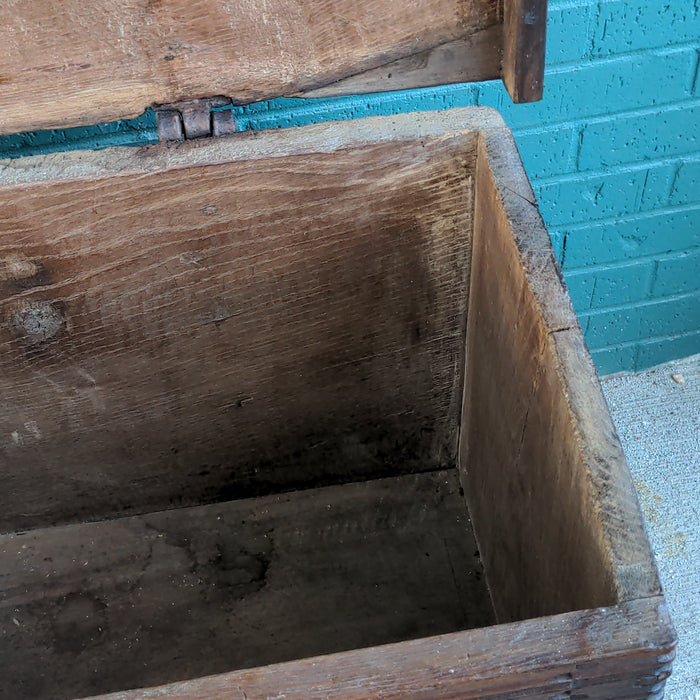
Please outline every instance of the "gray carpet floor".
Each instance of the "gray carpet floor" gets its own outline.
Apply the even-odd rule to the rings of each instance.
[[[667,600],[679,638],[673,674],[666,683],[667,700],[700,700],[700,354],[639,373],[611,376],[602,379],[603,389],[625,450],[645,516],[649,535]]]

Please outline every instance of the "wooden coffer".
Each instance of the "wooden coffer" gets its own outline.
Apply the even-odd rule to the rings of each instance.
[[[93,0],[34,0],[0,7],[0,133],[62,127],[128,117],[158,106],[163,143],[29,157],[0,162],[0,697],[8,700],[97,697],[127,700],[158,698],[239,700],[532,698],[558,700],[661,698],[676,644],[630,475],[538,209],[509,130],[495,111],[478,107],[236,134],[233,113],[220,107],[289,94],[322,96],[502,77],[515,102],[540,98],[546,5],[538,0],[324,0]]]

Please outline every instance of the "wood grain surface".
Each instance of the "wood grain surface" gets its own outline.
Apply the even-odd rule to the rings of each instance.
[[[234,2],[219,0],[123,0],[119,2],[70,0],[13,1],[0,3],[0,133],[92,124],[141,114],[149,105],[224,94],[240,104],[313,89],[479,33],[501,23],[496,0],[415,0],[407,3],[390,0],[249,0]],[[500,74],[500,51],[481,57],[482,42],[475,40],[457,58],[479,68],[467,70],[473,75],[489,78]],[[411,87],[423,84],[420,72]]]
[[[269,700],[276,697],[288,700],[377,700],[447,700],[468,699],[511,700],[518,697],[539,700],[586,698],[592,700],[645,700],[661,697],[672,659],[675,641],[663,598],[653,597],[602,609],[579,611],[546,618],[503,625],[253,669],[145,690],[116,693],[99,700]]]
[[[508,130],[483,132],[477,161],[474,246],[467,334],[467,358],[460,458],[466,492],[485,563],[498,620],[502,621],[534,617],[658,594],[661,589],[626,462],[566,291],[558,272],[551,247]]]
[[[126,177],[118,169],[102,177],[0,186],[3,236],[0,242],[0,393],[0,453],[6,470],[0,499],[0,529],[9,530],[201,503],[295,488],[455,465],[472,222],[471,179],[476,134],[470,132],[445,139],[380,143],[327,153],[299,155],[162,170]],[[150,153],[166,149],[160,146],[130,156],[150,167]],[[179,153],[197,152],[184,143]]]
[[[538,101],[542,98],[544,73],[547,12],[547,0],[505,0],[503,37],[503,81],[513,101],[517,103]]]
[[[285,495],[176,510],[90,524],[35,530],[27,534],[0,536],[0,615],[4,630],[0,640],[0,697],[15,700],[48,700],[146,686],[305,657],[489,625],[494,617],[455,470],[316,489]]]
[[[659,699],[676,646],[631,479],[512,135],[493,110],[472,109],[371,119],[145,148],[49,156],[0,163],[0,348],[0,456],[3,528],[35,531],[1,537],[7,559],[0,585],[9,674],[21,665],[22,624],[32,662],[23,682],[31,692],[62,692],[40,682],[42,664],[68,679],[103,639],[150,640],[152,654],[185,671],[195,648],[207,649],[204,628],[245,642],[222,646],[233,666],[208,653],[192,674],[230,672],[158,688],[119,692],[111,700],[167,698],[324,698]],[[480,623],[468,615],[475,590],[469,576],[478,549],[499,624],[446,634],[440,632]],[[339,614],[338,627],[288,614],[284,607],[291,591]],[[182,506],[382,476],[391,479],[191,508]],[[234,668],[426,635],[439,636],[240,670]],[[51,524],[159,510],[166,512],[53,529]],[[129,669],[134,685],[175,680],[140,667]],[[87,663],[80,670],[87,693],[106,692]],[[117,664],[144,664],[126,645],[114,658]],[[246,601],[239,609],[225,602],[220,582]],[[465,527],[462,494],[469,505],[477,547]],[[164,600],[180,606],[177,624],[158,607]],[[172,641],[182,621],[194,624],[192,637]],[[287,573],[268,591],[274,558]],[[232,630],[218,616],[222,609],[242,616]],[[367,567],[348,578],[349,561],[366,561]],[[152,613],[155,623],[128,625],[129,614],[145,620]],[[460,482],[440,471],[458,464]],[[272,530],[282,547],[271,549]],[[336,574],[330,587],[326,562]]]
[[[545,261],[534,245],[523,252],[514,238],[513,221],[503,210],[498,186],[483,148],[478,163],[473,270],[467,338],[467,368],[461,462],[470,509],[474,517],[499,621],[503,622],[610,604],[616,601],[611,564],[606,556],[595,511],[560,381],[558,361],[550,342],[550,334],[577,324],[563,294],[555,311],[559,321],[553,326],[543,316],[529,279],[533,267]],[[554,275],[544,293],[554,302],[560,284]],[[529,205],[524,201],[516,216]],[[484,439],[489,435],[499,435],[498,439]],[[542,254],[550,251],[543,245]]]
[[[343,79],[322,87],[298,93],[298,97],[319,98],[370,92],[380,92],[485,80],[498,78],[501,74],[501,58],[503,51],[503,28],[501,24],[496,24],[474,34],[412,55]]]

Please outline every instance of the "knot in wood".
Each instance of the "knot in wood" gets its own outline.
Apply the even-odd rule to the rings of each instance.
[[[0,281],[16,281],[31,278],[37,275],[41,270],[40,265],[35,261],[29,259],[24,255],[10,257],[0,261]]]
[[[25,339],[32,345],[41,344],[55,337],[66,326],[64,317],[53,301],[33,301],[24,305],[13,314],[9,324],[17,336]]]

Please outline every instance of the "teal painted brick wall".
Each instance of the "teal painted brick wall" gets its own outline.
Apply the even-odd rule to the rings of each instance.
[[[498,108],[514,132],[595,361],[601,373],[638,369],[700,351],[700,2],[694,0],[550,0],[545,100],[534,105],[513,105],[500,84],[494,82],[316,101],[285,98],[237,108],[239,128],[246,130],[302,125],[318,121],[473,105],[488,105]],[[97,148],[118,144],[139,145],[156,141],[154,115],[150,111],[139,119],[87,128],[0,137],[0,155],[11,157],[71,148]]]
[[[533,114],[516,114],[517,105],[502,109],[514,130],[560,260],[586,338],[600,373],[641,368],[700,351],[700,104],[698,86],[700,55],[700,4],[687,0],[670,3],[646,0],[596,2],[553,2],[545,101],[525,111],[537,111],[542,123],[533,126]],[[556,49],[575,25],[586,28],[587,41],[576,39],[560,50]],[[552,125],[568,136],[551,139]],[[564,146],[570,132],[569,150]],[[497,106],[505,98],[496,96]],[[491,101],[495,87],[489,87]]]

